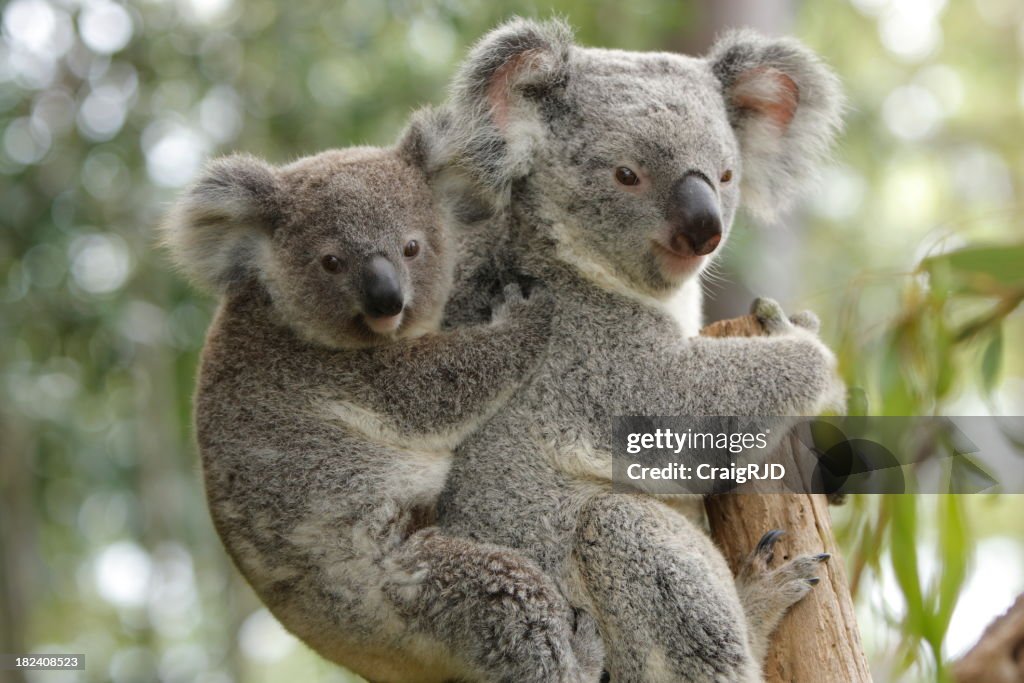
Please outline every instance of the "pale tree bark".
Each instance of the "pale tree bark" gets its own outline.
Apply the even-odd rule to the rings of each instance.
[[[721,549],[735,573],[766,530],[778,529],[786,532],[776,547],[774,563],[781,563],[799,555],[832,554],[831,560],[822,565],[822,581],[784,617],[773,637],[763,670],[768,683],[818,683],[822,681],[864,682],[872,680],[864,653],[843,563],[832,532],[830,514],[825,496],[804,494],[742,494],[707,497],[705,505],[712,537]],[[761,333],[761,327],[752,316],[712,324],[701,332],[706,336],[753,336]],[[794,436],[785,439],[770,461],[796,466],[792,449],[801,447]]]
[[[976,645],[951,667],[952,678],[959,683],[1019,683],[1024,681],[1024,595],[1021,595],[1007,611],[988,626]]]

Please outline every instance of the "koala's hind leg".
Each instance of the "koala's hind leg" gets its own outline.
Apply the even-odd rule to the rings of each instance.
[[[454,657],[465,665],[467,679],[499,683],[596,683],[600,677],[604,651],[594,623],[588,616],[573,610],[550,578],[531,561],[510,550],[447,536],[434,528],[417,532],[391,554],[386,563],[385,596],[397,607],[411,629],[448,648]]]
[[[700,681],[730,682],[760,680],[760,668],[750,649],[744,614],[730,571],[720,552],[696,526],[657,501],[635,496],[609,494],[592,498],[582,507],[573,550],[572,592],[579,591],[578,601],[592,609],[605,644],[607,669],[613,683]]]
[[[784,532],[780,530],[768,531],[761,539],[752,553],[746,558],[736,578],[737,589],[747,618],[751,647],[756,660],[762,662],[767,652],[771,635],[788,609],[806,595],[820,580],[818,573],[821,564],[829,559],[830,555],[826,553],[798,557],[773,569],[776,544]]]

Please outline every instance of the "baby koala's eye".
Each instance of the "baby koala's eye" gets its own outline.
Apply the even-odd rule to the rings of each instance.
[[[321,262],[322,267],[329,273],[336,273],[340,271],[342,266],[341,260],[337,257],[333,255],[326,255],[322,257]]]
[[[621,184],[627,186],[635,186],[639,184],[640,180],[637,174],[631,169],[627,167],[621,166],[615,169],[615,179]]]
[[[420,250],[420,244],[415,240],[410,240],[405,246],[403,252],[404,256],[411,259],[415,257],[419,254]]]
[[[732,180],[733,174],[731,169],[726,169],[719,180],[723,183],[728,183]]]

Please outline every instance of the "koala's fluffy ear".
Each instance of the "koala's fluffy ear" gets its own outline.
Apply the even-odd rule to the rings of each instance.
[[[234,155],[211,162],[196,183],[189,188],[170,211],[161,228],[164,244],[168,249],[174,262],[198,285],[210,291],[222,291],[233,281],[243,278],[257,267],[261,243],[273,230],[280,194],[279,180],[274,168],[262,161],[249,155]]]
[[[413,112],[407,125],[400,135],[395,148],[400,157],[429,175],[440,169],[444,162],[443,156],[445,140],[449,132],[451,124],[451,117],[446,111],[429,107],[425,107]]]
[[[450,127],[454,134],[447,142],[456,159],[491,188],[500,191],[513,180],[526,172],[534,148],[541,138],[538,103],[566,85],[569,73],[569,54],[574,38],[567,24],[556,20],[541,22],[515,18],[488,33],[472,49],[456,75],[450,95],[449,108],[456,122]]]
[[[799,43],[790,39],[770,39],[750,31],[737,31],[725,35],[713,47],[708,57],[712,71],[722,85],[731,123],[740,144],[743,168],[742,184],[743,202],[752,213],[771,219],[786,206],[808,182],[818,162],[827,154],[833,138],[840,128],[843,100],[838,80],[816,55]]]

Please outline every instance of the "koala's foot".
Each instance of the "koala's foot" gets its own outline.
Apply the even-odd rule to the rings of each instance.
[[[747,557],[736,578],[737,587],[748,622],[752,650],[758,661],[762,660],[767,650],[769,638],[788,609],[803,598],[820,580],[819,574],[820,565],[830,558],[829,553],[801,556],[774,567],[776,545],[785,532],[781,530],[773,530],[764,534],[751,554]]]
[[[605,665],[612,683],[676,683],[680,681],[758,681],[759,664],[751,654],[742,605],[737,602],[724,560],[703,531],[681,516],[666,516],[657,501],[612,494],[591,499],[581,509],[573,553],[573,575],[592,600],[595,617],[601,625],[606,652]]]
[[[605,656],[595,620],[585,612],[571,608],[552,581],[532,561],[509,550],[452,537],[432,528],[416,532],[384,564],[388,571],[381,589],[391,606],[410,624],[410,632],[417,632],[444,648],[476,675],[472,680],[568,683],[593,683],[598,677]]]

